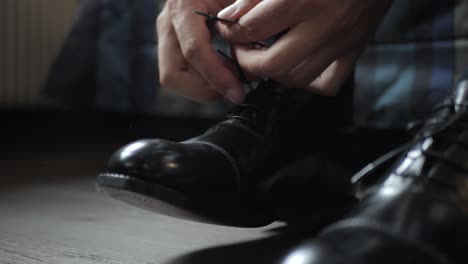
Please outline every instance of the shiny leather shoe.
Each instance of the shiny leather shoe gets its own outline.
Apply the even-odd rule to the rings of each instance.
[[[253,227],[266,225],[278,219],[278,212],[294,207],[299,208],[301,203],[310,209],[311,189],[304,188],[304,184],[313,184],[309,172],[305,178],[299,176],[287,178],[287,170],[273,177],[273,173],[305,153],[313,151],[322,144],[321,153],[336,151],[343,152],[343,147],[336,138],[338,129],[333,128],[337,123],[333,113],[343,119],[342,112],[338,114],[336,110],[339,99],[324,98],[315,96],[310,100],[295,92],[291,92],[270,81],[264,81],[252,92],[247,96],[245,104],[234,107],[226,119],[218,123],[201,135],[180,143],[159,139],[140,140],[122,148],[112,156],[104,173],[100,174],[97,179],[97,188],[117,199],[169,216],[201,222],[233,226]],[[330,200],[323,191],[320,198],[316,199],[317,206],[314,212],[322,219],[341,213],[353,200],[350,190],[348,193],[329,193]],[[349,179],[352,173],[344,174],[340,171],[340,177],[329,177],[328,186],[350,186]],[[315,167],[316,177],[324,177],[332,173],[331,166],[320,163]],[[295,193],[297,189],[303,190],[302,196]],[[301,122],[302,117],[307,118],[307,122]],[[317,190],[323,189],[317,184]],[[332,179],[338,183],[331,183]]]
[[[358,186],[363,199],[359,202],[346,218],[325,228],[314,240],[307,241],[295,249],[282,260],[282,264],[396,264],[409,264],[420,263],[429,264],[468,263],[468,81],[458,82],[451,97],[438,106],[434,114],[423,123],[414,140],[407,145],[388,154],[364,169],[353,178]]]

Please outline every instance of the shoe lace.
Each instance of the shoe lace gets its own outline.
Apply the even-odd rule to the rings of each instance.
[[[259,119],[258,121],[260,115],[265,115],[266,111],[261,108],[257,105],[244,103],[245,104],[238,105],[232,108],[226,116],[230,119],[236,119],[245,121],[254,124],[252,125],[256,125],[259,123]]]
[[[272,121],[277,118],[284,102],[287,98],[284,96],[285,90],[282,86],[276,86],[276,83],[269,81],[264,81],[255,90],[248,94],[245,103],[233,107],[228,113],[226,118],[229,120],[238,120],[242,122],[233,123],[240,126],[246,126],[260,135],[267,136],[271,136],[275,129],[276,122]]]
[[[415,142],[421,142],[426,139],[431,138],[436,138],[449,144],[454,144],[468,150],[468,143],[461,140],[453,133],[451,133],[447,130],[458,131],[468,129],[468,117],[466,111],[468,108],[468,104],[462,103],[455,103],[452,99],[436,106],[433,114],[431,118],[413,121],[408,125],[407,130],[416,134],[415,138],[410,142],[394,149],[370,163],[354,175],[351,180],[355,188],[355,192],[358,197],[362,197],[367,189],[365,183],[366,180],[374,179],[378,171],[397,159],[400,155],[409,151],[414,148]],[[446,156],[443,152],[420,147],[421,153],[426,156],[443,162],[451,166],[468,173],[468,167],[461,163]],[[457,111],[457,107],[462,109]]]
[[[250,102],[246,99],[245,103],[238,105],[232,108],[229,112],[227,116],[230,119],[236,119],[245,121],[255,126],[259,124],[263,124],[266,120],[269,111],[263,108],[256,102]],[[220,50],[217,50],[218,54],[219,54],[226,60],[232,64],[236,69],[238,73],[239,79],[241,82],[247,89],[249,93],[248,98],[259,88],[254,88],[251,81],[248,80],[243,70],[238,61],[232,58]],[[273,83],[273,81],[267,78],[260,82],[267,83]],[[278,94],[285,92],[281,88]],[[270,102],[274,105],[278,103]]]

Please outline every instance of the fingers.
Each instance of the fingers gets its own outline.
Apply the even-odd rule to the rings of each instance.
[[[362,49],[351,52],[333,62],[326,70],[307,87],[307,90],[320,94],[328,96],[335,95],[339,91],[341,87],[349,77],[355,68],[356,62],[359,57],[362,53]]]
[[[288,0],[277,0],[273,1],[254,1],[258,4],[253,7],[246,5],[245,10],[236,12],[233,19],[240,19],[237,24],[227,25],[218,24],[218,29],[223,37],[232,42],[241,43],[245,43],[255,41],[262,41],[282,32],[303,20],[305,12],[309,13],[314,12],[300,7],[300,5],[293,4]],[[238,0],[235,4],[241,2],[249,0]],[[223,11],[218,15],[222,15]],[[242,17],[238,16],[242,14]]]
[[[192,68],[187,71],[178,73],[172,90],[186,98],[202,103],[211,101],[217,98],[221,96],[217,91],[213,89],[209,89],[209,84],[201,77],[199,73]]]
[[[222,11],[218,16],[229,19],[234,19],[240,16],[239,22],[231,25],[218,25],[219,30],[224,37],[236,43],[235,54],[242,68],[249,74],[263,78],[268,77],[287,85],[298,88],[305,88],[326,95],[331,95],[337,92],[339,88],[351,72],[355,63],[367,41],[371,36],[389,5],[387,2],[373,1],[300,1],[294,4],[287,0],[251,1],[247,4],[241,5],[243,0],[238,0],[235,6]],[[263,40],[285,30],[289,30],[271,47],[263,50],[253,49],[244,43]],[[257,5],[252,5],[252,1]]]
[[[211,38],[209,30],[205,23],[205,19],[193,14],[194,7],[186,4],[186,1],[176,1],[171,8],[171,12],[175,15],[171,15],[172,21],[183,56],[189,65],[191,65],[212,87],[235,103],[239,103],[243,101],[244,93],[240,82],[232,72],[225,66],[223,61],[214,50],[211,45]],[[202,10],[202,6],[198,9]]]
[[[247,13],[249,11],[259,3],[263,0],[237,0],[236,2],[222,10],[216,15],[220,18],[222,18],[232,20],[237,20]]]
[[[287,73],[285,78],[290,85],[294,87],[307,89],[323,95],[334,95],[339,89],[341,85],[341,80],[345,80],[352,70],[355,62],[362,52],[362,46],[357,48],[345,49],[342,47],[340,42],[336,42],[332,44],[322,47]]]
[[[169,86],[172,81],[170,77],[172,72],[177,72],[186,71],[188,68],[185,59],[181,53],[179,43],[171,22],[170,18],[167,17],[167,12],[163,11],[158,18],[157,22],[158,40],[159,41],[158,48],[159,68],[160,78],[163,84]]]
[[[262,50],[254,49],[247,46],[236,46],[235,53],[240,64],[247,73],[264,78],[268,77],[280,82],[290,87],[299,88],[304,88],[325,95],[332,95],[337,92],[341,84],[347,77],[352,70],[355,62],[361,53],[363,44],[355,47],[358,44],[348,44],[352,40],[340,37],[340,41],[333,40],[334,37],[330,37],[325,34],[321,36],[321,41],[313,41],[309,43],[303,39],[305,35],[310,41],[311,37],[304,33],[299,25],[293,29],[270,48]],[[321,34],[317,29],[317,35]]]
[[[168,88],[184,96],[199,102],[203,102],[211,100],[219,96],[218,92],[212,89],[209,89],[209,84],[195,71],[188,66],[182,54],[178,40],[172,25],[171,21],[167,16],[167,14],[164,10],[158,18],[157,25],[159,40],[158,51],[160,80],[163,87]]]
[[[290,30],[288,33],[281,38],[271,47],[267,49],[253,49],[248,46],[237,45],[235,50],[238,61],[244,70],[252,75],[264,78],[267,77],[272,78],[278,81],[287,77],[288,73],[301,64],[310,57],[315,57],[314,62],[318,65],[323,65],[328,66],[331,62],[329,58],[331,52],[323,53],[322,45],[328,50],[334,49],[336,45],[325,45],[322,43],[329,43],[325,36],[321,36],[319,29],[315,30],[316,34],[312,37],[307,33],[311,26],[305,25],[298,25]],[[312,38],[317,38],[317,41],[312,40]],[[337,45],[342,47],[342,42]]]

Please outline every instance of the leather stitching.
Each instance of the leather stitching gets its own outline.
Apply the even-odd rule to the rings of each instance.
[[[137,179],[133,179],[133,178],[126,175],[113,173],[103,173],[99,175],[102,176],[115,178],[124,179],[130,179],[135,180]]]
[[[220,124],[226,125],[233,126],[240,129],[244,130],[258,139],[258,140],[263,141],[265,140],[265,138],[261,136],[253,130],[247,126],[242,124],[243,123],[237,122],[224,122]]]

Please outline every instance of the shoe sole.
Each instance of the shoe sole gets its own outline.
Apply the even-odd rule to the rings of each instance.
[[[267,225],[275,221],[271,213],[265,212],[258,212],[242,210],[234,205],[230,205],[225,203],[221,203],[217,200],[191,196],[169,188],[125,175],[106,173],[97,175],[97,190],[125,203],[160,214],[180,219],[188,220],[196,222],[227,226],[242,227],[259,227]]]

